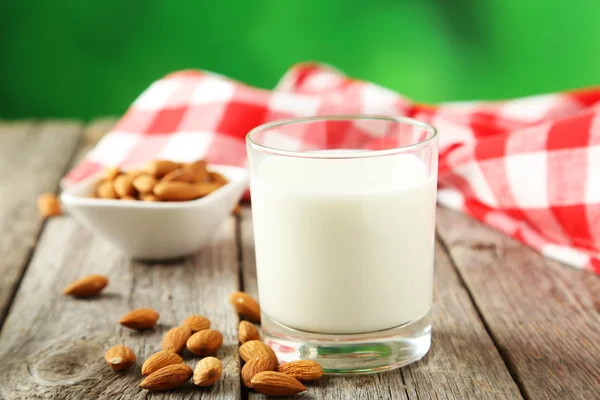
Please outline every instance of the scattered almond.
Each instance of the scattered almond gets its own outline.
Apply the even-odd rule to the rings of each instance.
[[[190,328],[193,333],[210,328],[211,324],[210,321],[206,317],[198,315],[192,315],[184,320],[182,323],[182,326],[186,326]]]
[[[112,180],[105,180],[101,182],[100,182],[97,188],[97,193],[98,197],[105,199],[118,199],[118,196],[114,189],[114,185]]]
[[[86,298],[96,296],[108,285],[108,278],[102,275],[94,274],[84,277],[69,284],[63,291],[64,294],[82,298]]]
[[[136,361],[136,357],[133,351],[129,347],[122,345],[117,345],[106,351],[105,355],[105,359],[109,366],[115,371],[120,371],[128,369],[135,365]]]
[[[216,352],[221,347],[223,340],[223,335],[219,331],[212,329],[208,329],[206,330],[202,330],[195,333],[189,338],[186,345],[189,350],[193,353],[200,356],[207,356]]]
[[[153,391],[161,391],[173,389],[183,385],[192,377],[193,373],[192,368],[185,364],[173,364],[164,367],[150,374],[141,382],[140,386],[141,388]]]
[[[212,385],[217,382],[220,378],[222,373],[222,365],[221,361],[214,357],[206,357],[199,361],[194,371],[193,377],[193,381],[196,386],[203,387],[207,387]]]
[[[252,340],[247,342],[246,342],[240,346],[238,351],[241,358],[246,362],[251,359],[263,356],[270,357],[274,362],[276,366],[279,363],[276,355],[272,349],[269,346],[258,340]]]
[[[144,194],[148,194],[152,192],[154,187],[157,182],[156,178],[150,175],[146,174],[141,174],[133,179],[132,184],[136,190],[140,193],[140,195]]]
[[[121,174],[114,179],[114,189],[118,196],[122,198],[129,196],[130,197],[134,195],[136,191],[132,184],[133,178],[129,175],[125,174]]]
[[[127,200],[132,201],[138,200],[133,196],[123,196],[119,199],[123,200]]]
[[[239,291],[230,294],[229,300],[238,314],[244,317],[253,322],[260,322],[260,307],[257,301],[246,293]]]
[[[155,310],[148,308],[139,308],[131,311],[123,316],[119,321],[120,324],[129,328],[138,330],[142,330],[149,329],[154,327],[160,315]]]
[[[273,371],[276,369],[276,365],[272,358],[267,356],[264,356],[251,359],[244,365],[241,371],[241,377],[244,384],[247,388],[252,388],[251,380],[257,373],[267,371]]]
[[[111,181],[115,179],[120,173],[120,169],[117,167],[111,166],[113,167],[108,167],[105,169],[104,176],[105,179]]]
[[[204,190],[198,185],[191,184],[186,182],[179,182],[174,181],[170,182],[159,182],[154,187],[153,192],[160,200],[167,201],[187,201],[199,198],[205,195]]]
[[[175,327],[171,329],[166,333],[161,345],[161,350],[170,350],[178,354],[186,345],[187,340],[189,339],[192,333],[191,329],[186,326],[181,326],[179,327]]]
[[[44,218],[61,215],[62,211],[60,202],[57,196],[53,193],[44,193],[38,197],[37,203],[39,212]]]
[[[302,382],[306,382],[318,380],[322,377],[324,372],[322,367],[317,363],[313,361],[309,360],[299,360],[285,363],[278,366],[277,371],[293,377]]]
[[[167,160],[156,160],[149,163],[146,168],[147,172],[152,175],[156,178],[161,178],[163,177],[172,171],[181,167],[181,163],[179,163]]]
[[[141,369],[142,375],[148,375],[160,369],[169,365],[178,364],[183,363],[183,359],[177,354],[172,351],[168,350],[162,350],[149,357],[143,364]]]
[[[240,321],[238,328],[238,336],[240,343],[244,343],[253,340],[260,340],[260,335],[257,328],[251,322],[245,321]]]
[[[252,387],[259,393],[265,394],[271,396],[291,396],[306,391],[306,387],[296,379],[288,375],[282,373],[270,371],[264,371],[256,374],[251,380]]]
[[[232,211],[232,214],[236,216],[241,214],[241,204],[239,203],[238,202]]]

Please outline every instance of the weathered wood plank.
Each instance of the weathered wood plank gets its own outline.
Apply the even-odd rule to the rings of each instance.
[[[467,292],[460,282],[444,250],[438,245],[436,249],[436,265],[434,299],[432,348],[423,360],[400,370],[378,375],[353,377],[326,377],[318,385],[311,385],[305,397],[319,399],[477,399],[522,399],[519,391],[498,352],[478,317]],[[252,217],[249,209],[244,209],[242,214],[241,231],[243,262],[243,289],[255,296],[257,292],[254,249],[252,230]],[[262,395],[250,394],[251,399],[263,399]]]
[[[64,216],[48,221],[0,337],[0,398],[5,400],[46,398],[59,399],[133,399],[150,398],[173,399],[235,399],[240,397],[239,360],[237,353],[237,317],[228,305],[227,296],[238,287],[238,260],[234,218],[230,218],[214,238],[210,247],[196,255],[170,264],[146,264],[129,260],[101,238],[93,236],[70,217]],[[147,357],[159,349],[163,334],[171,327],[177,325],[188,315],[198,313],[207,316],[224,335],[224,345],[216,356],[224,362],[223,378],[214,388],[200,389],[189,383],[183,388],[161,394],[150,394],[137,386],[141,380],[140,366]],[[101,273],[110,277],[110,283],[103,295],[96,299],[80,300],[62,296],[62,288],[76,278],[90,273]],[[121,327],[117,321],[121,315],[136,307],[153,307],[160,313],[159,325],[155,329],[140,333]],[[137,366],[127,373],[114,374],[103,361],[103,351],[116,344],[126,344],[137,354]],[[198,359],[186,351],[183,356],[192,367]]]
[[[522,390],[528,399],[599,399],[600,387],[600,279],[591,273],[575,270],[544,258],[535,251],[500,233],[456,212],[440,209],[438,216],[438,230],[503,356],[516,376]]]
[[[43,219],[38,214],[36,203],[38,194],[56,191],[59,180],[65,171],[79,141],[83,126],[77,122],[63,121],[54,121],[39,123],[25,122],[0,122],[0,226],[2,230],[0,242],[0,327],[1,327],[16,289],[27,264],[43,223]]]

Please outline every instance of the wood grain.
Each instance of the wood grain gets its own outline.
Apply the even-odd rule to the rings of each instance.
[[[463,215],[440,208],[438,216],[438,230],[466,284],[495,341],[528,399],[598,399],[600,391],[600,279],[590,272],[578,271],[550,260],[514,240]]]
[[[478,317],[467,292],[461,283],[447,255],[440,245],[436,245],[436,263],[434,296],[432,348],[423,360],[402,369],[379,375],[352,377],[326,377],[319,384],[310,386],[304,397],[318,399],[475,399],[518,399],[522,398],[503,361]],[[251,212],[247,208],[242,211],[241,229],[244,290],[255,296],[257,291]],[[250,398],[259,400],[264,397],[251,393]]]
[[[236,399],[240,397],[239,364],[237,353],[237,317],[228,305],[227,296],[238,287],[238,261],[234,219],[230,218],[208,248],[195,256],[169,263],[148,264],[130,261],[102,239],[92,235],[71,218],[66,216],[50,220],[46,226],[0,337],[0,398],[5,400],[46,398],[61,399]],[[223,361],[223,377],[214,388],[200,389],[188,382],[184,388],[160,394],[150,394],[138,387],[141,380],[140,366],[148,356],[159,350],[163,334],[191,314],[201,314],[211,319],[214,328],[224,333],[225,341],[216,356]],[[74,279],[90,273],[106,274],[111,282],[100,298],[79,300],[61,294],[62,288]],[[155,329],[139,333],[120,326],[117,321],[125,312],[138,307],[152,307],[160,313],[159,325]],[[104,350],[116,344],[124,344],[132,348],[137,356],[137,366],[128,373],[115,374],[103,361]],[[198,358],[185,351],[184,358],[189,365],[194,366]]]
[[[39,216],[36,204],[37,196],[44,192],[55,192],[79,141],[83,126],[77,122],[52,121],[43,123],[23,122],[0,122],[0,224],[2,235],[0,243],[0,328],[27,264],[43,223],[43,219]]]

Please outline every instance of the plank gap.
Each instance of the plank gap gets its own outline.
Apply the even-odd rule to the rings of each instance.
[[[436,236],[445,253],[447,254],[450,264],[456,273],[459,283],[465,290],[472,304],[475,311],[485,330],[496,348],[510,375],[517,387],[522,397],[526,400],[531,400],[524,389],[523,383],[518,375],[514,365],[511,363],[508,355],[491,328],[487,320],[481,310],[479,305],[467,285],[460,269],[458,268],[447,244],[436,228]]]
[[[400,368],[400,374],[406,397],[410,399],[410,394],[407,385],[407,380],[405,376],[406,371],[407,373],[408,366]],[[393,394],[390,386],[390,398],[393,398]],[[415,391],[417,400],[419,400],[419,396],[417,391],[416,393]]]
[[[235,217],[235,227],[236,243],[238,255],[238,288],[240,291],[244,291],[244,253],[242,235],[242,216],[239,212]],[[240,400],[249,400],[249,389],[245,387],[243,383],[240,383]],[[241,371],[242,364],[240,364],[240,375]],[[238,318],[238,327],[239,325],[239,316]],[[241,375],[240,380],[241,382]],[[239,342],[238,345],[239,348]]]
[[[243,250],[241,220],[241,215],[238,213],[235,217],[235,231],[236,243],[238,254],[238,287],[240,291],[244,291],[244,271],[243,273],[244,263]]]

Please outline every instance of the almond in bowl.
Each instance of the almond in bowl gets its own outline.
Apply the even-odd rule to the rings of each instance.
[[[201,160],[191,163],[181,163],[159,160],[142,167],[119,170],[113,169],[101,172],[67,188],[61,195],[61,203],[72,215],[90,230],[111,242],[124,253],[135,258],[149,260],[160,260],[177,258],[199,251],[216,232],[238,203],[247,187],[248,175],[246,168],[228,166],[208,165]]]
[[[205,160],[199,160],[189,163],[176,162],[167,160],[157,160],[149,162],[143,169],[124,170],[114,167],[107,168],[90,193],[88,197],[93,198],[150,201],[148,195],[153,197],[151,201],[188,201],[195,200],[208,195],[229,183],[229,179],[218,171],[210,170]]]

